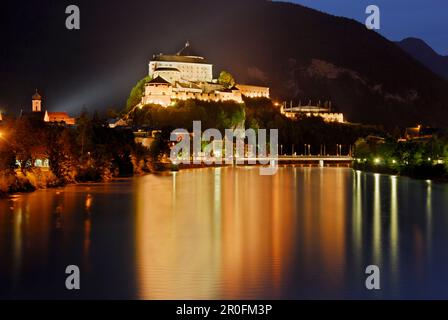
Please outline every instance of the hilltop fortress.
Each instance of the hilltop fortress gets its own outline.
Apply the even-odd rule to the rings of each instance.
[[[263,97],[270,98],[269,88],[256,86],[237,84],[230,88],[223,85],[213,78],[213,66],[204,57],[194,54],[188,41],[184,48],[174,55],[168,55],[162,54],[154,55],[149,64],[149,75],[152,80],[146,83],[143,97],[139,107],[149,104],[157,104],[167,107],[174,104],[176,101],[193,99],[216,102],[225,101],[234,101],[239,103],[243,103],[243,96],[252,97]]]

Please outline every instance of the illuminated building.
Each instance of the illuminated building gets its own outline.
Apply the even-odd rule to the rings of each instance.
[[[65,112],[48,112],[47,110],[43,111],[42,106],[42,96],[39,94],[37,88],[35,93],[32,97],[32,113],[26,113],[22,112],[20,117],[36,117],[45,122],[52,123],[62,123],[66,125],[75,125],[75,119],[71,117]]]
[[[331,108],[331,103],[325,103],[325,107],[320,107],[320,103],[316,106],[309,105],[305,106],[300,105],[295,107],[291,104],[289,108],[284,104],[281,109],[281,113],[287,117],[293,119],[303,117],[318,117],[322,118],[326,122],[331,122],[344,123],[344,114],[340,113],[333,112]]]
[[[406,128],[404,137],[405,138],[398,140],[402,142],[407,141],[427,141],[433,138],[433,136],[437,134],[440,130],[435,128],[419,125],[416,127],[412,127]]]
[[[188,41],[184,48],[174,55],[167,55],[161,54],[153,56],[153,60],[149,64],[149,74],[153,79],[160,76],[172,83],[179,81],[182,79],[193,82],[211,82],[213,79],[213,65],[208,63],[205,58],[193,53],[193,52]]]
[[[267,87],[254,86],[250,85],[245,85],[239,84],[235,86],[241,91],[241,92],[243,96],[246,96],[250,98],[270,98],[270,89]]]
[[[36,88],[36,91],[34,95],[32,97],[32,111],[35,112],[42,112],[42,107],[41,109],[42,103],[42,98],[40,94],[38,92]]]
[[[208,63],[206,59],[192,52],[190,44],[187,42],[184,48],[174,55],[166,55],[162,54],[154,55],[149,64],[149,75],[152,80],[145,84],[145,88],[144,95],[139,107],[150,104],[158,104],[166,107],[178,101],[191,99],[214,102],[227,101],[233,101],[239,103],[243,103],[243,96],[254,97],[264,97],[269,98],[269,88],[263,87],[243,85],[238,85],[228,88],[218,83],[218,81],[213,79],[213,65]]]
[[[47,122],[54,123],[64,123],[67,125],[74,125],[75,123],[75,119],[69,116],[68,113],[64,112],[47,112],[46,110],[46,117],[43,119]]]

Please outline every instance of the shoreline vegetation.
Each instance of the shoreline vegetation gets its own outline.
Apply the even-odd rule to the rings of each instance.
[[[358,170],[363,172],[387,175],[394,176],[406,177],[417,180],[430,180],[436,182],[440,182],[444,183],[448,182],[448,177],[445,172],[441,167],[420,167],[408,168],[402,171],[383,166],[372,166],[354,163],[352,167],[354,170]]]
[[[118,177],[137,176],[159,171],[201,167],[205,166],[175,166],[165,163],[171,148],[170,135],[174,129],[183,128],[191,131],[193,121],[200,119],[203,129],[216,128],[221,131],[238,128],[253,129],[279,129],[279,153],[283,155],[321,154],[322,150],[329,155],[354,153],[354,169],[360,170],[403,175],[419,178],[447,180],[447,168],[444,161],[448,156],[448,140],[444,135],[418,141],[396,142],[400,136],[396,129],[391,133],[380,126],[343,123],[327,123],[317,117],[290,119],[282,115],[279,108],[269,99],[261,98],[247,99],[243,103],[227,102],[206,102],[194,100],[180,101],[168,109],[152,104],[118,114],[128,119],[128,127],[110,128],[105,118],[101,118],[97,112],[91,115],[85,109],[77,119],[75,126],[45,123],[31,114],[17,118],[5,117],[0,127],[0,198],[19,192],[31,192],[35,190],[63,186],[68,184],[88,182],[106,182]],[[151,139],[149,149],[136,141],[136,132],[157,132]],[[386,137],[373,140],[368,137]],[[204,148],[211,142],[204,142]]]
[[[63,186],[68,184],[84,182],[102,182],[109,181],[116,177],[142,174],[152,170],[150,151],[134,141],[134,135],[131,129],[111,129],[96,113],[91,116],[84,110],[77,120],[76,126],[67,126],[59,124],[48,124],[32,114],[17,119],[7,118],[3,121],[0,131],[0,197],[19,192],[31,192],[35,190]]]
[[[448,182],[448,165],[446,160],[448,159],[448,137],[442,133],[421,138],[407,140],[381,139],[370,139],[361,138],[355,143],[354,154],[355,160],[353,164],[353,169],[368,172],[410,177],[410,178],[432,180],[440,182]]]

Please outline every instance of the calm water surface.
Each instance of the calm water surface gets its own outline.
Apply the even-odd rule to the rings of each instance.
[[[41,191],[0,201],[0,298],[41,298],[210,299],[287,299],[334,298],[338,299],[431,298],[448,298],[448,185],[402,178],[362,173],[342,168],[304,168],[284,167],[274,176],[260,176],[257,168],[214,168],[148,176],[106,184],[69,186],[63,189]],[[381,290],[373,292],[365,290],[365,267],[373,263],[381,268]],[[81,270],[81,291],[71,293],[65,289],[66,265],[78,265]]]

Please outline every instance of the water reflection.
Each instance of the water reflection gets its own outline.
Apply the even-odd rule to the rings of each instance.
[[[283,260],[288,260],[283,251],[290,248],[293,235],[289,205],[291,193],[287,192],[281,197],[277,190],[283,186],[288,191],[290,180],[280,175],[274,178],[272,186],[267,183],[257,184],[259,177],[257,171],[250,169],[244,170],[215,169],[198,181],[196,171],[185,172],[180,175],[174,174],[170,178],[150,176],[138,182],[138,192],[139,196],[137,208],[137,263],[141,288],[139,293],[142,298],[157,299],[185,299],[236,298],[242,295],[255,298],[260,294],[260,285],[268,278],[276,279],[270,282],[274,291],[276,285],[281,282],[281,272]],[[152,201],[147,201],[145,195],[153,191],[154,184],[166,192]],[[268,195],[263,199],[257,197],[261,192]],[[169,190],[168,185],[176,185],[175,189]],[[177,194],[173,201],[173,193]]]
[[[353,178],[352,197],[352,226],[353,260],[354,270],[361,270],[363,266],[362,265],[362,257],[363,235],[363,191],[362,185],[364,176],[361,171],[356,171]],[[358,277],[358,281],[361,281],[361,277]]]
[[[426,229],[427,241],[427,247],[428,253],[430,253],[431,247],[432,224],[432,214],[433,216],[432,209],[432,181],[428,180],[429,181],[426,181],[427,186],[426,191],[426,206],[425,211],[427,219]]]
[[[0,201],[0,297],[38,298],[53,297],[72,298],[61,286],[65,278],[65,265],[76,264],[82,268],[84,290],[77,298],[203,299],[404,298],[448,298],[448,291],[444,285],[445,271],[448,266],[448,254],[445,249],[448,238],[445,227],[448,223],[448,185],[431,182],[364,173],[341,168],[314,168],[284,167],[274,176],[260,176],[258,169],[241,167],[194,170],[150,176],[108,184],[71,186],[66,189],[41,191]],[[372,264],[381,268],[382,292],[370,292],[365,289],[365,267]]]
[[[398,223],[398,198],[397,177],[393,175],[390,179],[391,186],[390,205],[390,250],[391,270],[395,284],[398,276],[399,276],[398,253],[399,246]]]
[[[381,209],[381,195],[380,178],[380,174],[374,174],[374,192],[373,215],[373,244],[374,248],[373,257],[373,264],[377,265],[381,265],[382,257],[382,247],[381,249],[382,241],[381,243],[382,237],[382,229],[381,231],[382,226],[381,215],[382,214]]]

